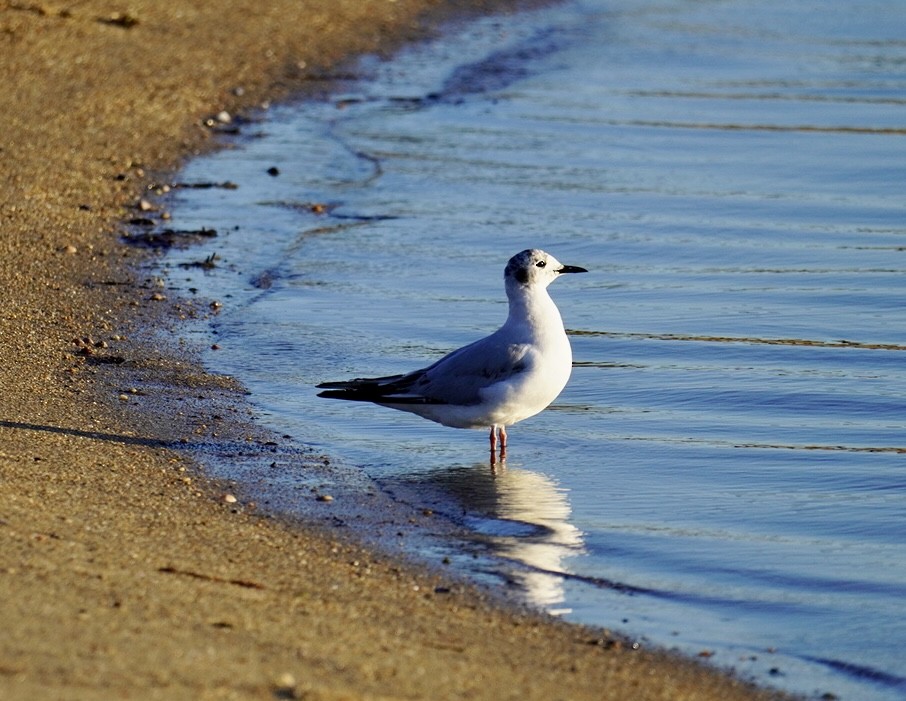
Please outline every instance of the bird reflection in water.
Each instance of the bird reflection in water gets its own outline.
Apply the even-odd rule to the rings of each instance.
[[[493,464],[491,471],[486,463],[431,472],[420,476],[420,488],[435,488],[444,493],[437,496],[445,502],[451,502],[462,511],[454,516],[464,522],[477,541],[490,547],[492,554],[515,565],[505,575],[524,591],[527,602],[555,613],[569,612],[556,607],[564,601],[564,575],[569,574],[564,561],[583,552],[583,533],[569,521],[572,510],[565,490],[544,474],[526,469],[509,467],[502,463]]]

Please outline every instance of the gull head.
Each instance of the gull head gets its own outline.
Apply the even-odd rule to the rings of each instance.
[[[539,249],[527,249],[517,254],[510,259],[505,269],[504,277],[507,288],[526,288],[539,287],[543,290],[560,275],[566,273],[576,273],[589,272],[585,269],[577,266],[564,265],[551,255]]]

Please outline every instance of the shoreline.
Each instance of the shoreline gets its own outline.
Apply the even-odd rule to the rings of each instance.
[[[200,472],[194,451],[261,456],[281,448],[249,418],[240,385],[202,369],[188,350],[161,345],[155,331],[208,312],[203,306],[167,295],[142,267],[151,254],[123,242],[124,222],[142,213],[135,207],[151,183],[167,180],[185,159],[218,146],[204,120],[223,110],[238,114],[267,100],[299,96],[353,54],[387,51],[423,36],[453,14],[452,4],[423,0],[276,1],[254,11],[211,2],[131,2],[126,12],[89,0],[74,7],[17,3],[0,4],[0,71],[14,87],[0,106],[6,136],[0,144],[0,276],[7,299],[0,316],[0,387],[0,616],[0,696],[6,699],[61,697],[72,699],[390,698],[753,699],[780,696],[663,651],[634,650],[621,639],[530,612],[500,607],[478,589],[334,537],[326,531],[259,516],[248,505],[224,499],[231,487]],[[513,5],[490,1],[469,3],[475,12]]]

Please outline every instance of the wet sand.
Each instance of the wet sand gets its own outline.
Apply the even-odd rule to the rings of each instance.
[[[247,421],[242,389],[228,378],[209,375],[193,360],[189,349],[165,346],[153,331],[206,311],[156,285],[142,265],[152,253],[123,243],[124,221],[146,214],[135,207],[151,183],[168,182],[184,157],[215,146],[206,119],[224,109],[231,113],[315,87],[345,56],[388,49],[431,29],[423,12],[444,15],[442,2],[367,0],[249,3],[131,1],[122,5],[91,0],[77,3],[0,3],[0,72],[5,88],[0,113],[0,281],[4,293],[0,321],[0,693],[2,699],[339,699],[382,698],[747,699],[772,697],[690,661],[639,649],[605,634],[502,608],[466,585],[374,553],[325,532],[259,516],[250,505],[223,499],[231,487],[205,478],[193,458],[197,450],[255,454],[273,450],[272,439]]]

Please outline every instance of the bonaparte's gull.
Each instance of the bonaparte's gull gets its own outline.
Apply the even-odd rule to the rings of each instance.
[[[505,268],[504,278],[509,307],[508,319],[496,332],[450,353],[428,367],[404,374],[375,378],[365,378],[319,384],[320,397],[370,402],[383,406],[413,413],[446,426],[458,428],[489,428],[492,460],[499,442],[501,458],[505,457],[507,436],[506,427],[541,412],[558,396],[567,383],[572,367],[571,348],[557,307],[546,289],[560,274],[589,272],[581,267],[564,265],[542,250],[528,249],[512,257]]]

